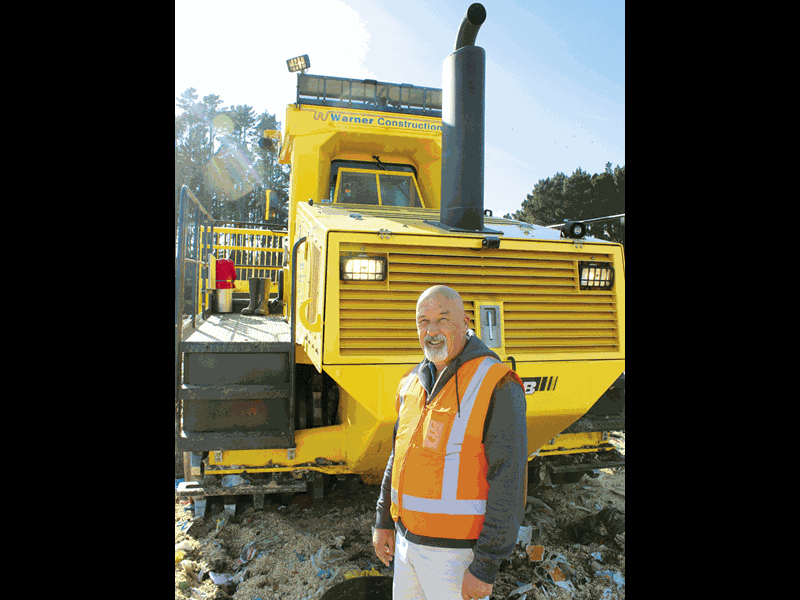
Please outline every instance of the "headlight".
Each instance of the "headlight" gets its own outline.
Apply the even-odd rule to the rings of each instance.
[[[342,257],[340,263],[340,279],[345,280],[382,281],[386,279],[386,258],[382,257],[375,257],[360,256],[356,257]]]
[[[608,263],[579,262],[580,284],[580,289],[609,289],[613,286],[614,270],[612,265]]]

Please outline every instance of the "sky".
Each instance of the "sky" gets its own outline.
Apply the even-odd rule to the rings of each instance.
[[[542,0],[538,1],[484,0],[487,16],[475,43],[486,51],[486,84],[484,205],[497,216],[516,212],[538,181],[562,172],[569,176],[579,167],[592,174],[603,172],[606,163],[625,166],[625,0]],[[211,93],[219,95],[225,107],[247,103],[258,115],[267,110],[285,122],[285,109],[296,99],[296,75],[287,71],[286,59],[308,53],[312,65],[307,73],[442,88],[442,62],[453,52],[457,30],[471,1],[437,0],[305,0],[294,2],[283,0],[175,0],[175,98],[189,87],[196,88],[199,99]]]

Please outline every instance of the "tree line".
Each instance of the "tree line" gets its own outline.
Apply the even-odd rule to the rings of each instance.
[[[257,115],[252,107],[247,105],[222,106],[223,100],[216,94],[205,95],[200,102],[195,88],[189,88],[176,99],[180,114],[175,116],[175,223],[177,227],[180,188],[185,184],[215,219],[222,222],[270,223],[274,228],[286,227],[290,166],[277,163],[277,145],[260,147],[259,142],[264,130],[280,130],[281,126],[275,115],[267,112]],[[266,205],[267,190],[271,191],[269,209]]]
[[[505,217],[539,225],[562,224],[565,220],[576,221],[600,218],[625,213],[625,166],[615,168],[608,162],[603,173],[592,175],[578,167],[574,173],[568,177],[562,172],[558,172],[552,177],[540,180],[522,203],[521,208],[512,215],[506,213]],[[625,230],[624,221],[617,219],[590,224],[590,234],[601,239],[607,239],[615,242],[624,243]]]

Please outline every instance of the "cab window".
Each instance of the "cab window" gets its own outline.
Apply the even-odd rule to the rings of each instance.
[[[413,178],[408,175],[391,175],[387,173],[379,173],[381,203],[385,206],[401,206],[422,207],[416,192],[416,188]]]
[[[415,177],[416,171],[413,166],[379,162],[335,160],[331,162],[330,193],[329,198],[335,203],[408,207],[423,207],[423,203]]]
[[[355,172],[343,170],[340,173],[339,192],[335,202],[340,203],[371,205],[379,205],[377,184],[375,174],[370,172]]]

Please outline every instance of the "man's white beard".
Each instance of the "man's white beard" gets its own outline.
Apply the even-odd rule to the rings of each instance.
[[[427,359],[432,362],[439,362],[443,361],[447,358],[448,352],[447,340],[443,335],[439,335],[431,337],[426,335],[425,342],[423,346],[424,354]],[[428,345],[428,341],[439,342],[439,341],[443,342],[440,346],[433,348]]]

